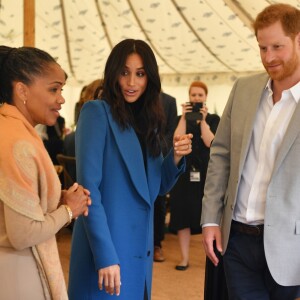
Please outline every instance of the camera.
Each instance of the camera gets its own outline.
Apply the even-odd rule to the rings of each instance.
[[[192,111],[186,113],[186,120],[191,121],[195,121],[204,119],[203,118],[202,113],[200,111],[201,108],[203,108],[203,103],[201,102],[188,102],[185,104],[192,106]]]

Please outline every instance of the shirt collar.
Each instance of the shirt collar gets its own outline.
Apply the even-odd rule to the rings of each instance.
[[[293,97],[297,104],[298,102],[299,104],[300,94],[300,81],[291,88],[290,89],[291,93]]]
[[[296,103],[298,103],[300,98],[300,80],[299,82],[290,88],[290,89],[284,91],[289,91],[293,98]],[[268,90],[269,93],[273,94],[272,87],[272,80],[270,77],[266,85],[265,90]]]

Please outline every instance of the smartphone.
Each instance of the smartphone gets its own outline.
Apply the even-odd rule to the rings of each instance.
[[[203,107],[203,103],[201,102],[195,102],[190,104],[192,104],[192,111],[195,112],[200,112],[200,109],[204,108]]]
[[[201,108],[203,108],[203,103],[201,102],[188,102],[185,104],[192,106],[192,111],[186,113],[186,120],[191,121],[195,121],[204,119],[203,118],[202,113],[200,111]]]

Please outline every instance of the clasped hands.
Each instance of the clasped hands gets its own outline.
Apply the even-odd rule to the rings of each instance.
[[[79,215],[83,214],[84,216],[88,216],[88,208],[91,204],[90,192],[82,186],[77,183],[75,183],[67,190],[62,190],[61,199],[60,204],[64,204],[69,206],[72,211],[73,217],[73,218],[77,218]]]

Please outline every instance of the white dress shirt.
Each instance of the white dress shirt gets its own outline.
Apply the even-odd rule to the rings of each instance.
[[[256,117],[249,147],[247,155],[242,173],[238,191],[236,204],[233,215],[233,219],[240,222],[253,225],[264,224],[264,219],[267,189],[271,178],[275,160],[291,118],[293,114],[300,97],[300,82],[288,90],[283,91],[281,98],[277,103],[273,104],[273,93],[271,87],[272,80],[269,80],[262,96]]]

